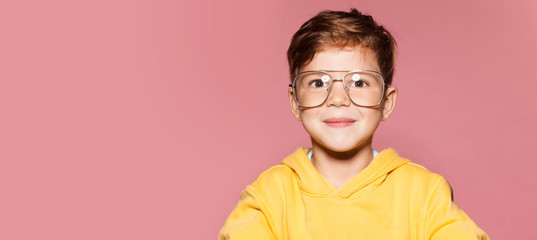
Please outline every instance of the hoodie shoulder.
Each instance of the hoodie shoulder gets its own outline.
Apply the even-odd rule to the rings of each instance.
[[[436,173],[430,171],[423,166],[409,161],[405,164],[394,170],[390,175],[399,182],[403,183],[414,188],[418,190],[424,194],[428,194],[438,186],[442,181],[446,181],[443,176]]]
[[[292,169],[287,166],[283,164],[281,164],[272,167],[260,174],[256,180],[249,185],[257,189],[262,189],[266,187],[272,187],[273,189],[274,184],[287,182],[291,181],[294,177],[294,173]]]
[[[436,173],[430,171],[425,167],[416,163],[410,162],[409,160],[409,162],[403,165],[397,169],[395,170],[398,174],[402,174],[414,176],[418,178],[431,178],[437,180],[440,178],[444,178],[442,176]]]
[[[293,167],[285,163],[290,162],[295,162],[297,159],[297,155],[304,154],[304,150],[300,148],[293,153],[285,158],[281,164],[272,167],[260,174],[256,180],[247,187],[248,188],[257,192],[261,195],[266,198],[270,198],[274,199],[283,198],[282,193],[289,193],[299,191],[299,187],[298,180],[299,176]]]
[[[298,174],[296,169],[300,169],[305,157],[307,159],[305,149],[300,147],[292,153],[283,159],[281,164],[272,167],[260,174],[258,178],[250,185],[258,189],[269,188],[273,189],[277,186],[285,186],[288,184],[296,183],[296,179]],[[299,164],[299,167],[295,166]]]

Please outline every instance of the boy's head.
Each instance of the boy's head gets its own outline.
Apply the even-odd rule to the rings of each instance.
[[[299,30],[294,35],[287,53],[291,77],[291,82],[307,63],[311,61],[317,52],[325,48],[344,48],[348,47],[353,48],[359,47],[371,49],[376,55],[380,69],[380,72],[383,76],[386,84],[390,85],[392,81],[397,50],[396,42],[389,32],[375,22],[371,16],[362,14],[354,8],[350,12],[334,11],[323,11],[303,24]]]
[[[396,46],[395,40],[383,27],[376,24],[370,16],[363,15],[354,8],[349,12],[324,11],[306,22],[293,37],[288,53],[292,84],[289,89],[289,99],[293,115],[301,122],[311,138],[313,150],[321,148],[340,153],[370,148],[373,134],[381,121],[386,120],[391,114],[395,106],[397,90],[391,83],[395,64]]]

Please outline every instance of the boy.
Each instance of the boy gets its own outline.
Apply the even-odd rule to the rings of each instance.
[[[423,167],[401,157],[392,149],[385,149],[379,153],[372,149],[372,136],[381,121],[388,119],[395,106],[398,91],[391,83],[395,66],[396,45],[395,40],[383,27],[376,24],[370,16],[363,14],[352,8],[350,12],[324,11],[303,24],[293,37],[288,52],[288,57],[292,83],[289,87],[289,100],[293,114],[311,136],[312,149],[299,148],[283,160],[282,164],[271,168],[263,173],[242,192],[240,201],[227,220],[219,235],[219,239],[247,239],[251,240],[268,239],[488,239],[487,235],[452,201],[450,186],[444,178],[428,171]]]

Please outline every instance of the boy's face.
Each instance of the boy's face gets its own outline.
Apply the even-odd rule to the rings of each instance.
[[[345,152],[365,147],[371,147],[371,142],[373,134],[380,122],[387,119],[393,111],[397,95],[397,89],[392,86],[388,87],[384,96],[384,100],[380,106],[371,108],[357,106],[347,97],[342,81],[335,81],[330,93],[324,103],[320,106],[312,108],[302,108],[298,106],[294,100],[292,87],[289,90],[289,98],[293,114],[297,120],[302,122],[303,126],[310,135],[312,139],[313,144],[319,144],[323,147],[335,152]],[[312,61],[301,69],[301,72],[315,70],[369,70],[380,72],[380,71],[375,53],[368,48],[346,48],[342,49],[330,48],[317,52]],[[334,79],[342,79],[346,72],[330,72]]]

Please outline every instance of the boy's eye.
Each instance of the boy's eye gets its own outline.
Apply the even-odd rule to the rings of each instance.
[[[357,80],[359,81],[354,81],[349,85],[352,87],[363,87],[367,86],[367,83],[366,82],[362,80]]]
[[[310,86],[316,88],[326,87],[329,84],[326,84],[330,81],[330,77],[326,75],[322,75],[324,76],[317,76],[313,79],[310,82]],[[319,77],[321,78],[318,78]]]
[[[327,85],[326,84],[323,80],[317,79],[318,80],[313,80],[310,85],[311,86],[317,88],[323,87]]]
[[[364,77],[357,73],[354,73],[351,78],[352,79],[350,85],[350,87],[355,87],[359,88],[364,87],[368,85],[364,80]]]

